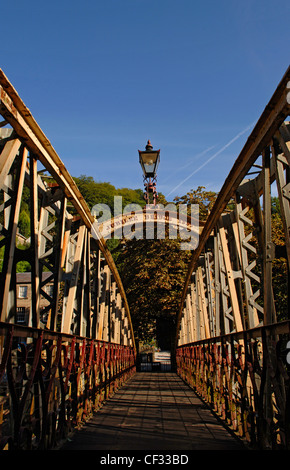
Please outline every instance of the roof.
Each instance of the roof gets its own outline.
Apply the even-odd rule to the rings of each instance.
[[[19,283],[23,283],[26,284],[31,283],[31,272],[24,272],[22,273],[16,273],[16,281],[19,285]],[[42,282],[47,280],[48,278],[49,277],[53,275],[53,273],[51,272],[43,272],[42,275]]]

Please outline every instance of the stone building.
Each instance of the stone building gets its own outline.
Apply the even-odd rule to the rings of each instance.
[[[16,273],[16,290],[17,302],[16,323],[24,325],[28,325],[31,308],[31,272],[26,272],[22,273]],[[40,316],[42,323],[46,324],[46,319],[49,312],[47,312],[47,308],[50,304],[49,300],[43,295],[41,295],[40,302]],[[52,298],[53,282],[47,282],[44,287],[45,294]],[[52,272],[42,272],[42,282],[46,282],[47,278],[51,276]]]

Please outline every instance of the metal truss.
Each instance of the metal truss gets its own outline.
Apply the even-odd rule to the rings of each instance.
[[[122,382],[121,375],[128,376],[128,370],[134,369],[136,350],[129,308],[121,280],[105,241],[100,234],[88,207],[72,178],[50,143],[2,71],[0,70],[0,164],[0,249],[3,260],[0,281],[0,328],[2,335],[0,339],[0,384],[1,390],[0,415],[0,439],[21,448],[22,444],[21,429],[30,435],[30,444],[44,445],[48,414],[53,413],[55,423],[59,420],[64,427],[66,420],[60,413],[69,401],[76,407],[91,394],[90,406],[94,409],[95,391],[102,384]],[[24,262],[29,266],[31,285],[31,301],[25,326],[19,324],[17,286],[16,279],[19,265]],[[66,349],[72,347],[75,341],[74,352],[69,354],[70,367],[78,377],[77,393],[72,395],[75,382],[67,376],[65,390],[62,382],[61,361],[67,361],[66,356],[61,359]],[[24,202],[29,208],[29,236],[24,242],[19,227],[20,215]],[[24,372],[18,381],[17,370],[32,367],[30,374]],[[96,370],[96,364],[106,364],[106,374]],[[61,399],[52,399],[58,395],[55,387],[59,387],[60,393],[64,393]],[[83,419],[82,414],[74,415],[75,424]],[[33,419],[37,421],[38,430],[41,429],[41,437],[32,423]],[[37,402],[42,404],[38,411],[31,411]],[[83,358],[82,354],[89,354],[89,364]],[[33,362],[29,359],[31,350],[35,352]],[[43,354],[49,358],[42,367]],[[104,374],[101,380],[94,378],[99,374]],[[12,411],[8,411],[11,399]],[[100,363],[99,354],[104,358]]]
[[[199,246],[193,253],[184,288],[177,321],[178,325],[176,342],[178,373],[199,391],[202,395],[237,432],[251,442],[266,448],[280,445],[290,448],[290,430],[286,411],[289,404],[289,366],[286,362],[285,342],[289,336],[290,199],[290,125],[288,121],[290,112],[289,97],[290,69],[288,69],[238,157],[223,186],[201,234]],[[276,298],[279,294],[273,283],[273,264],[281,259],[284,267],[284,282],[288,287],[288,315],[283,318]],[[280,246],[273,242],[271,205],[273,196],[278,197],[282,223],[280,229],[283,241]]]

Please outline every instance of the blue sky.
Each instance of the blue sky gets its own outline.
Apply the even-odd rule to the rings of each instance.
[[[143,188],[142,174],[138,159],[138,149],[144,149],[148,138],[161,152],[157,187],[169,200],[201,185],[214,192],[219,190],[252,129],[289,65],[289,1],[249,0],[240,1],[230,0],[93,0],[52,0],[48,2],[11,0],[1,5],[1,67],[49,139],[72,176],[93,176],[96,181],[108,181],[117,187]]]

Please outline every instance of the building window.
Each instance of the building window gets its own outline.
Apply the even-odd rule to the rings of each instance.
[[[47,285],[45,288],[47,294],[51,297],[53,297],[53,286],[54,288],[53,284],[49,284],[51,285]]]
[[[28,294],[27,296],[28,292],[28,286],[19,286],[19,298],[27,298]]]
[[[16,319],[17,323],[24,323],[25,321],[25,315],[26,311],[25,307],[17,307],[16,314]]]

